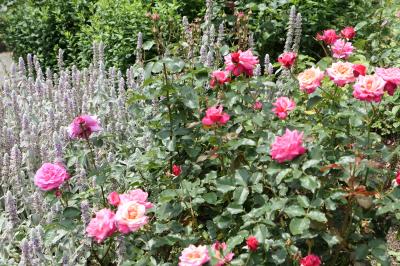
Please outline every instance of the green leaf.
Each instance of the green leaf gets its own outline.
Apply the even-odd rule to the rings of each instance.
[[[231,250],[235,248],[235,247],[243,242],[244,238],[244,236],[239,234],[235,236],[228,239],[227,244],[227,250]]]
[[[326,241],[330,248],[331,247],[332,247],[337,244],[341,242],[340,241],[338,237],[334,235],[331,235],[327,233],[324,233],[322,236],[322,238]]]
[[[275,180],[277,185],[279,185],[284,178],[290,173],[292,172],[292,169],[290,168],[286,168],[288,169],[285,169],[282,171],[276,176],[276,180]]]
[[[303,164],[302,169],[304,172],[307,169],[318,165],[321,160],[312,159],[307,161]]]
[[[233,197],[236,203],[241,205],[242,204],[245,202],[249,194],[249,189],[246,187],[238,187],[234,192]]]
[[[308,230],[308,229],[310,225],[310,220],[307,218],[301,218],[303,219],[297,218],[293,218],[295,219],[292,219],[289,226],[290,232],[294,235],[299,235],[304,233],[304,231]]]
[[[236,214],[243,212],[242,206],[238,204],[234,203],[232,203],[228,205],[227,210],[229,213],[233,215]]]
[[[311,211],[307,214],[307,218],[308,217],[313,220],[316,221],[320,222],[325,223],[327,222],[327,218],[326,218],[325,214],[319,211],[313,211],[315,210]]]
[[[213,192],[210,192],[205,194],[204,193],[203,198],[207,203],[212,204],[216,204],[217,200],[217,194]]]
[[[151,41],[147,41],[143,43],[143,49],[146,50],[150,50],[155,43],[153,40],[149,40]]]
[[[284,210],[287,215],[291,218],[299,216],[304,216],[305,214],[305,212],[303,208],[297,205],[291,205]]]
[[[313,192],[315,192],[316,189],[320,187],[320,183],[319,182],[315,176],[303,176],[301,179],[301,186]]]
[[[306,196],[300,195],[298,196],[297,197],[297,201],[300,205],[301,206],[304,208],[308,208],[310,205],[309,199]]]
[[[235,189],[236,187],[234,185],[232,180],[230,179],[217,179],[217,190],[223,193],[226,193]]]
[[[79,209],[74,207],[66,207],[63,212],[63,216],[68,219],[72,219],[77,218],[79,217],[81,213]]]
[[[238,185],[244,186],[247,186],[248,182],[250,178],[250,174],[248,170],[244,168],[240,168],[242,169],[238,169],[235,173],[235,177],[236,183]]]

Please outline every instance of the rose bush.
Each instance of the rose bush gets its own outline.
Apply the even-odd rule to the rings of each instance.
[[[106,70],[102,45],[94,45],[94,60],[88,69],[79,70],[75,67],[54,74],[49,70],[44,74],[38,61],[28,55],[26,67],[23,58],[3,87],[1,118],[3,122],[1,149],[4,153],[1,168],[5,211],[1,215],[1,234],[0,263],[8,265],[304,265],[350,265],[375,261],[386,266],[389,262],[385,238],[389,227],[398,223],[400,190],[395,179],[399,148],[387,145],[382,136],[373,129],[380,107],[397,96],[398,67],[394,66],[373,66],[355,51],[338,58],[336,43],[340,37],[336,30],[325,31],[321,41],[328,56],[314,64],[293,48],[293,39],[274,65],[264,59],[249,47],[226,46],[221,32],[216,39],[212,7],[209,0],[201,38],[193,36],[199,29],[183,20],[182,39],[178,46],[156,34],[153,39],[160,55],[148,61],[139,60],[125,75],[113,67]],[[348,44],[355,35],[346,28],[341,33]],[[385,87],[389,83],[396,84],[390,93]],[[161,31],[154,19],[154,33]],[[137,52],[145,52],[139,44]],[[44,162],[54,162],[41,168]]]

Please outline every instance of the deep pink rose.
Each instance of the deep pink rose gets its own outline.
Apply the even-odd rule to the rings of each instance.
[[[400,85],[400,68],[377,68],[375,72],[378,76],[382,77],[386,82],[386,84],[384,90],[388,92],[388,94],[392,96],[394,93],[398,85]]]
[[[353,96],[358,99],[363,101],[374,102],[380,102],[382,97],[384,93],[385,82],[382,78],[375,74],[376,75],[373,75],[359,76],[356,82],[353,86],[354,90],[353,91]]]
[[[317,67],[316,68],[312,67],[308,69],[307,69],[298,75],[298,79],[300,87],[300,89],[308,94],[310,94],[314,92],[321,84],[321,82],[324,77],[324,72],[322,71]]]
[[[226,68],[224,68],[228,71],[231,71],[233,75],[238,76],[244,73],[249,76],[253,76],[253,71],[255,67],[259,62],[258,58],[252,54],[251,50],[248,50],[244,52],[240,51],[233,53],[230,54],[224,57],[225,61]]]
[[[285,134],[281,136],[276,136],[274,143],[272,143],[270,153],[272,159],[280,163],[287,161],[291,161],[298,156],[305,153],[306,151],[305,147],[302,146],[303,136],[303,132],[299,132],[296,130],[291,131],[287,128]]]
[[[107,199],[109,203],[110,204],[114,206],[118,206],[120,202],[120,198],[118,193],[115,191],[111,192],[107,197]]]
[[[46,191],[50,190],[55,189],[61,186],[66,179],[67,181],[70,177],[65,168],[61,165],[60,164],[44,163],[41,167],[36,173],[34,177],[34,181],[35,185],[41,189]]]
[[[282,120],[286,118],[288,114],[288,112],[294,110],[296,106],[296,103],[292,100],[287,97],[280,97],[271,105],[276,106],[271,110],[280,118],[278,119],[282,119]]]
[[[300,260],[300,266],[319,266],[321,265],[321,261],[319,257],[315,255],[311,254],[305,257]]]
[[[400,171],[398,171],[396,175],[396,177],[395,181],[398,187],[399,184],[400,186]]]
[[[330,78],[335,84],[339,86],[343,86],[356,80],[356,78],[354,75],[353,64],[348,62],[336,62],[338,63],[333,63],[331,67],[326,70],[326,71]]]
[[[257,250],[258,248],[259,243],[256,237],[254,236],[249,236],[246,240],[246,244],[248,249],[253,252]]]
[[[86,229],[88,236],[93,238],[99,243],[100,243],[106,239],[106,238],[111,236],[116,230],[116,226],[115,221],[114,219],[115,215],[111,210],[105,208],[97,212],[95,218],[92,218],[88,225]]]
[[[227,123],[229,121],[230,117],[227,113],[223,112],[223,107],[224,106],[221,105],[217,106],[211,107],[207,109],[205,117],[202,120],[202,124],[205,126],[211,126],[215,124],[219,125],[223,125]]]
[[[206,264],[210,259],[210,258],[207,247],[205,246],[199,246],[197,247],[193,245],[189,245],[188,247],[183,250],[180,257],[179,258],[179,262],[178,266],[200,266]]]
[[[174,164],[172,168],[172,172],[174,176],[178,176],[180,175],[182,171],[181,166],[177,165]]]
[[[341,34],[343,38],[345,38],[349,40],[355,37],[356,33],[355,29],[353,28],[355,27],[352,27],[348,26],[341,30]]]
[[[131,232],[135,232],[148,223],[148,218],[146,215],[146,206],[142,204],[135,201],[121,202],[118,207],[117,211],[115,215],[115,219],[119,232],[126,234]]]
[[[297,54],[293,52],[285,52],[279,56],[278,60],[281,65],[286,68],[289,68],[294,64],[297,57]]]
[[[253,109],[256,110],[262,110],[263,106],[262,102],[258,101],[256,101],[253,105]]]
[[[227,246],[225,242],[219,243],[221,242],[217,241],[212,245],[212,249],[214,250],[215,256],[218,261],[214,266],[222,266],[227,264],[233,259],[234,255],[235,254],[231,252],[225,255],[224,255],[227,248]]]
[[[140,189],[135,189],[123,194],[120,194],[119,196],[120,200],[120,204],[121,204],[133,201],[137,202],[143,205],[148,209],[153,207],[153,205],[152,203],[147,201],[148,197],[148,193]]]
[[[328,30],[324,30],[322,35],[321,35],[318,33],[316,37],[317,40],[323,41],[328,45],[332,45],[339,37],[336,33],[336,31],[332,29],[326,29]]]
[[[365,66],[361,64],[354,64],[353,67],[353,73],[355,77],[357,77],[361,75],[361,76],[365,76],[366,74],[367,69],[366,66]]]
[[[212,73],[210,83],[210,87],[213,88],[217,85],[217,84],[222,85],[226,83],[230,82],[230,72],[228,71],[222,71],[218,70],[213,72]]]
[[[76,117],[70,125],[69,124],[68,130],[69,136],[74,139],[81,138],[85,139],[90,137],[90,135],[94,132],[98,132],[102,130],[101,126],[100,128],[100,123],[96,116],[86,115],[82,115],[77,117]]]
[[[333,53],[333,57],[341,59],[347,59],[353,52],[354,47],[352,46],[351,42],[347,42],[344,40],[338,39],[340,40],[335,41],[335,42],[331,47]]]

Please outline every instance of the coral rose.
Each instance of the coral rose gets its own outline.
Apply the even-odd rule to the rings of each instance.
[[[230,82],[230,72],[228,71],[222,71],[218,70],[213,72],[212,73],[210,83],[210,87],[213,88],[217,85],[217,84],[222,85],[226,83]]]
[[[386,84],[384,90],[388,92],[388,94],[392,96],[394,93],[398,85],[400,85],[400,68],[377,68],[375,72],[378,76],[382,77],[386,82]]]
[[[287,116],[289,111],[293,111],[296,106],[296,103],[292,100],[287,97],[279,97],[272,105],[276,106],[271,110],[280,118],[278,119],[285,119]]]
[[[61,186],[65,180],[69,179],[70,177],[66,170],[62,165],[58,164],[44,163],[41,167],[36,173],[34,177],[34,182],[36,186],[45,191],[55,189]]]
[[[337,40],[331,47],[333,53],[333,57],[336,58],[343,59],[347,59],[353,52],[354,47],[352,46],[351,42],[347,42],[343,40]]]
[[[281,136],[277,136],[271,146],[270,154],[273,160],[277,161],[278,163],[282,163],[286,161],[290,161],[300,155],[305,153],[306,151],[305,147],[302,146],[303,132],[299,132],[296,130],[291,131],[287,128],[285,134]]]
[[[332,29],[326,29],[328,30],[324,30],[322,35],[321,35],[318,33],[316,37],[317,40],[323,41],[328,45],[332,45],[339,37],[336,33],[336,31]]]
[[[118,193],[114,191],[110,193],[107,197],[107,199],[109,203],[110,204],[114,206],[118,206],[120,202],[120,198]]]
[[[300,266],[319,266],[321,265],[321,261],[319,257],[315,255],[311,254],[305,257],[300,260]]]
[[[211,126],[215,124],[219,125],[223,125],[225,124],[229,121],[230,117],[228,114],[223,112],[223,106],[221,105],[219,106],[217,106],[211,107],[207,109],[205,117],[202,120],[202,124],[205,126]]]
[[[279,56],[278,60],[281,65],[286,68],[289,68],[294,64],[297,57],[297,54],[293,52],[285,52]]]
[[[258,58],[252,54],[251,50],[248,50],[244,52],[240,51],[233,53],[230,54],[224,57],[225,61],[226,68],[224,68],[228,71],[232,71],[233,75],[238,76],[244,73],[249,76],[253,76],[253,71],[255,67],[259,62]]]
[[[344,85],[355,81],[357,79],[354,75],[353,64],[348,62],[336,62],[338,63],[333,63],[331,67],[326,70],[326,71],[330,78],[336,85],[340,86],[344,86]]]
[[[86,229],[88,236],[93,238],[99,243],[100,243],[110,236],[116,231],[116,227],[114,217],[115,219],[115,214],[110,210],[105,208],[97,212],[95,218],[92,218],[88,225]]]
[[[355,27],[352,27],[348,26],[341,30],[341,34],[343,38],[345,38],[349,40],[355,37],[356,33],[355,29],[353,28]]]
[[[253,251],[253,252],[257,250],[259,243],[256,237],[254,236],[249,236],[246,241],[247,248],[251,251]]]
[[[180,175],[182,171],[181,166],[177,165],[174,164],[172,168],[172,172],[174,176],[178,176]]]
[[[356,83],[353,86],[354,90],[353,91],[353,96],[358,99],[363,101],[374,102],[380,102],[382,97],[384,93],[385,82],[382,78],[377,75],[368,75],[364,76],[359,76]]]
[[[353,73],[355,77],[357,77],[361,75],[361,76],[365,76],[366,74],[367,69],[366,66],[365,66],[361,64],[354,64],[353,67]]]
[[[143,226],[148,223],[148,217],[144,214],[146,214],[146,206],[135,201],[124,202],[126,203],[121,202],[115,215],[115,219],[119,232],[126,234],[130,232],[134,232],[138,230]]]
[[[98,132],[102,130],[101,126],[100,128],[100,123],[96,116],[86,115],[82,115],[77,117],[76,117],[70,125],[69,124],[68,130],[69,136],[74,139],[81,138],[88,139],[93,132]]]
[[[233,258],[235,253],[231,252],[225,255],[224,254],[227,248],[227,246],[225,242],[221,243],[218,241],[217,241],[212,245],[212,249],[213,249],[215,253],[215,257],[217,258],[218,262],[213,266],[222,266],[229,263]]]
[[[148,197],[148,193],[140,189],[134,189],[136,190],[132,190],[127,193],[121,194],[119,195],[120,201],[120,203],[125,203],[133,201],[137,202],[143,205],[148,209],[153,207],[153,205],[152,203],[147,201]]]
[[[321,82],[324,77],[324,72],[319,69],[319,68],[312,67],[308,69],[298,75],[298,79],[300,87],[301,88],[299,89],[309,94],[313,93],[316,89],[318,87],[321,85]]]
[[[203,265],[209,261],[210,259],[207,247],[202,245],[197,247],[193,245],[189,245],[188,247],[183,250],[180,257],[179,258],[179,262],[178,266],[199,266]]]

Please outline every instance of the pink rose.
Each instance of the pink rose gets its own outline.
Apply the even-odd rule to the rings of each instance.
[[[174,164],[172,168],[172,172],[174,176],[178,176],[180,175],[182,171],[181,166],[177,165]]]
[[[319,257],[315,255],[311,254],[305,257],[300,260],[300,266],[319,266],[321,265],[321,261]]]
[[[366,74],[367,69],[366,66],[365,66],[361,64],[354,64],[353,67],[353,73],[355,77],[358,77],[359,75],[363,76],[367,75]]]
[[[333,63],[331,67],[326,70],[326,71],[330,78],[336,85],[340,86],[344,86],[344,85],[355,81],[355,79],[356,79],[354,75],[353,64],[348,62],[336,62],[338,63]]]
[[[345,38],[349,40],[355,37],[356,33],[355,29],[352,27],[348,26],[341,30],[341,34],[343,38]]]
[[[333,57],[341,59],[347,59],[353,52],[354,47],[352,46],[351,42],[347,42],[343,40],[340,39],[336,41],[335,42],[331,47],[333,53]]]
[[[353,96],[358,99],[363,101],[374,102],[380,102],[382,97],[384,93],[385,82],[382,78],[375,74],[376,75],[373,75],[359,76],[356,83],[353,86],[354,90],[353,91]]]
[[[210,83],[210,87],[213,88],[217,85],[217,84],[222,85],[226,83],[230,82],[230,72],[228,71],[221,71],[220,70],[212,72]]]
[[[256,101],[253,105],[253,109],[256,110],[262,110],[263,106],[262,102],[258,101]]]
[[[309,94],[313,93],[316,89],[318,87],[321,85],[321,82],[324,77],[324,72],[322,71],[317,67],[317,68],[312,67],[308,69],[298,75],[298,79],[300,87],[300,89],[308,94]]]
[[[193,245],[189,245],[188,247],[183,250],[180,257],[179,258],[179,262],[178,266],[200,266],[206,264],[210,259],[208,252],[208,250],[206,246],[199,246],[197,247]]]
[[[100,128],[100,123],[96,116],[85,115],[81,115],[81,116],[76,117],[70,125],[69,124],[68,130],[69,136],[74,139],[81,138],[88,139],[93,132],[98,132],[102,130],[101,126]]]
[[[339,37],[336,33],[336,31],[332,29],[328,29],[323,31],[323,35],[317,34],[316,39],[320,41],[324,41],[326,45],[332,45]]]
[[[229,263],[233,258],[235,253],[231,252],[225,255],[224,254],[227,248],[227,246],[225,242],[221,243],[218,241],[216,241],[212,246],[213,251],[214,249],[216,259],[219,261],[213,266],[222,266]]]
[[[46,191],[50,190],[55,189],[61,186],[66,179],[67,181],[70,177],[66,170],[62,165],[58,164],[44,163],[41,167],[36,173],[34,177],[34,181],[35,185],[41,189]]]
[[[296,106],[296,103],[292,100],[287,97],[279,97],[272,105],[276,106],[271,110],[280,118],[278,119],[285,119],[287,116],[289,111],[293,111]]]
[[[215,124],[219,125],[223,125],[227,123],[229,121],[230,117],[228,114],[223,112],[223,107],[224,106],[221,105],[217,106],[211,107],[207,109],[205,117],[202,120],[202,124],[205,126],[211,126]]]
[[[382,77],[386,82],[386,84],[384,90],[388,92],[388,94],[392,96],[394,93],[398,85],[400,85],[400,68],[377,68],[375,72],[378,76]]]
[[[281,136],[277,136],[271,146],[270,154],[273,160],[277,161],[278,163],[282,163],[286,161],[290,161],[300,155],[305,153],[306,149],[302,145],[303,132],[299,132],[296,130],[291,131],[287,128],[285,134]]]
[[[225,61],[226,69],[228,71],[232,71],[233,75],[238,76],[244,72],[245,74],[249,76],[253,76],[253,71],[255,67],[259,62],[258,58],[252,54],[251,50],[244,51],[246,52],[239,51],[235,53],[232,53],[224,57]]]
[[[120,202],[120,198],[118,193],[114,191],[112,192],[108,195],[107,199],[109,203],[110,204],[114,206],[118,206]]]
[[[396,175],[395,181],[397,186],[400,185],[400,171],[398,171]]]
[[[111,236],[116,230],[115,219],[114,221],[115,214],[110,210],[105,208],[97,212],[95,218],[92,218],[88,225],[86,229],[88,236],[93,238],[99,243],[100,243],[106,239],[106,238]]]
[[[294,63],[297,57],[297,54],[293,52],[285,52],[279,56],[278,60],[281,65],[286,68],[290,68]]]
[[[122,202],[118,207],[117,211],[115,215],[115,219],[119,232],[126,234],[130,232],[134,232],[140,229],[140,228],[148,223],[148,218],[146,215],[146,206],[135,201],[131,201],[127,202]]]
[[[147,201],[148,197],[148,193],[147,193],[140,189],[135,189],[123,194],[120,194],[119,196],[120,200],[120,204],[129,202],[134,201],[143,205],[148,209],[153,207],[153,205],[152,203]]]

